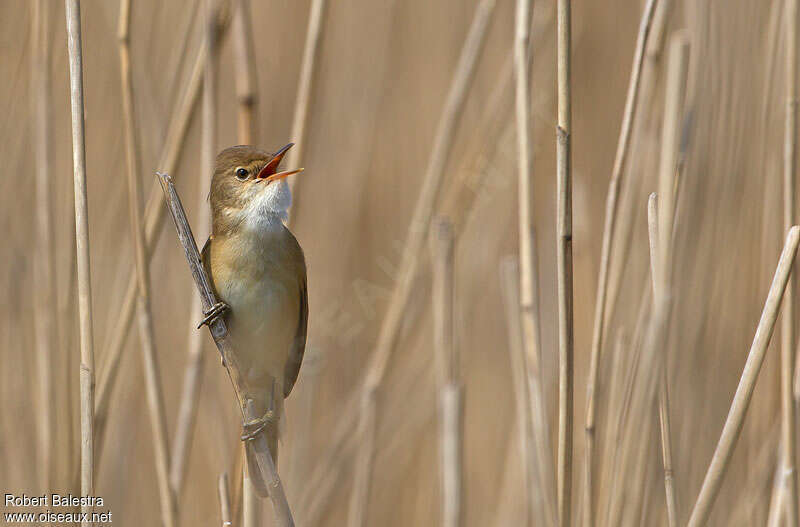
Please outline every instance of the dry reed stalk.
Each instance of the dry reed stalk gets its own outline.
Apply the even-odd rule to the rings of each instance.
[[[131,272],[127,288],[125,292],[116,323],[103,344],[105,360],[98,384],[96,409],[97,419],[97,443],[102,446],[102,435],[110,397],[117,376],[122,350],[130,330],[134,312],[137,288],[135,273]],[[207,57],[205,43],[201,43],[184,93],[171,120],[159,163],[165,173],[174,172],[184,147],[190,121],[202,84],[202,77]],[[148,262],[152,255],[152,249],[161,233],[164,211],[160,203],[160,192],[158,184],[154,184],[147,201],[144,217]],[[217,11],[217,36],[220,40],[228,28],[228,5],[231,0],[222,0]]]
[[[218,302],[211,288],[209,279],[202,265],[199,252],[179,197],[169,175],[158,174],[167,204],[174,221],[180,242],[182,246],[198,291],[203,301],[203,312],[208,310]],[[216,317],[209,325],[209,330],[221,355],[239,403],[243,423],[256,421],[262,416],[256,415],[252,400],[244,399],[244,394],[250,391],[236,355],[233,351],[231,340],[225,323],[222,317]],[[277,524],[281,527],[295,526],[285,493],[267,444],[263,429],[251,441],[253,452],[260,469],[265,477]]]
[[[251,13],[249,0],[239,0],[239,4],[234,15],[233,22],[235,51],[236,79],[236,90],[238,102],[238,143],[243,145],[254,144],[258,127],[256,123],[257,113],[257,74],[252,28],[250,23]],[[259,506],[260,501],[250,480],[243,462],[244,448],[237,450],[236,466],[242,468],[234,473],[238,483],[237,501],[241,491],[243,499],[243,527],[249,527],[257,525],[259,518]],[[202,354],[198,353],[195,362],[202,361]]]
[[[50,75],[49,65],[50,33],[50,17],[49,2],[38,0],[34,5],[33,30],[33,57],[31,67],[31,74],[34,93],[32,112],[35,118],[36,208],[36,255],[34,268],[35,276],[35,315],[34,320],[39,386],[39,442],[38,446],[42,488],[53,488],[55,469],[52,451],[54,443],[59,444],[62,439],[54,437],[53,424],[55,420],[57,402],[53,379],[55,346],[57,341],[57,304],[55,264],[55,250],[52,213],[53,207],[51,178],[52,162],[49,101]]]
[[[238,102],[238,138],[239,144],[255,144],[257,127],[255,122],[258,98],[255,54],[252,27],[250,22],[251,18],[250,0],[238,0],[238,7],[234,13],[232,22],[233,26],[236,74],[236,91]]]
[[[306,38],[299,78],[291,131],[291,140],[296,145],[288,152],[287,166],[299,166],[303,159],[307,123],[314,77],[316,69],[316,64],[322,27],[322,20],[325,9],[326,0],[312,0],[310,8]],[[289,184],[293,199],[297,200],[297,178],[291,178]]]
[[[461,526],[462,454],[463,445],[462,428],[462,388],[459,378],[459,363],[458,352],[455,340],[453,294],[454,296],[454,236],[452,224],[444,217],[434,219],[431,231],[431,249],[433,265],[433,281],[434,347],[438,362],[440,407],[439,411],[440,433],[440,475],[442,506],[441,513],[442,527],[457,527]]]
[[[261,519],[260,508],[260,499],[258,495],[254,490],[253,484],[248,471],[248,468],[244,462],[240,472],[242,477],[241,492],[242,499],[241,514],[241,525],[244,527],[257,527]]]
[[[535,502],[542,499],[542,494],[535,492],[537,486],[536,465],[536,452],[532,435],[533,428],[532,415],[525,377],[527,368],[521,326],[521,314],[519,298],[520,294],[518,261],[510,256],[503,259],[500,266],[501,291],[505,309],[508,337],[508,344],[517,416],[517,428],[519,435],[520,456],[524,474],[525,515],[520,525],[527,526],[533,525],[536,514]]]
[[[573,275],[572,252],[572,196],[571,161],[571,0],[557,0],[557,42],[558,100],[557,149],[557,270],[559,361],[559,416],[557,472],[559,525],[565,527],[571,524],[573,417]]]
[[[530,88],[531,62],[530,30],[533,11],[530,0],[517,0],[515,14],[515,36],[513,49],[518,167],[519,249],[519,314],[523,349],[526,357],[523,363],[528,373],[524,378],[525,390],[530,401],[525,406],[526,412],[545,415],[542,381],[539,310],[534,245],[532,170],[532,150],[530,104],[531,92]],[[538,471],[539,489],[550,489],[553,479],[553,470],[550,464],[550,456],[534,458],[537,449],[540,453],[549,442],[549,427],[534,427],[525,433],[525,437],[533,435],[533,443],[525,441],[522,448],[531,448],[528,454],[529,462]],[[545,499],[544,511],[548,522],[553,525],[557,516],[553,500]],[[533,474],[529,474],[527,492],[532,493],[536,487]],[[529,523],[534,517],[531,507],[535,498],[529,493],[528,498]],[[519,426],[533,427],[533,417],[519,422]],[[546,417],[537,421],[547,423]]]
[[[688,527],[701,527],[707,523],[714,502],[719,490],[741,430],[752,395],[774,328],[788,280],[795,258],[800,237],[800,227],[794,225],[789,230],[769,291],[743,371],[719,440],[688,523]]]
[[[362,392],[360,415],[357,433],[361,446],[356,463],[353,489],[349,508],[348,527],[360,527],[364,525],[374,456],[376,409],[376,393],[382,383],[389,360],[396,344],[409,299],[412,286],[422,261],[422,253],[428,228],[439,193],[447,160],[463,105],[474,75],[475,66],[484,42],[488,26],[495,4],[495,0],[481,0],[477,7],[458,62],[437,128],[429,161],[409,228],[403,251],[398,278],[384,319],[382,323],[374,353],[370,360]]]
[[[615,158],[607,196],[598,280],[590,357],[590,365],[587,383],[587,394],[585,432],[585,480],[584,489],[585,527],[592,527],[595,523],[593,504],[593,466],[595,423],[595,394],[597,383],[600,354],[602,345],[609,269],[612,241],[616,218],[621,179],[628,153],[633,122],[636,113],[643,62],[649,33],[657,0],[648,0],[643,12],[638,31],[637,40]]]
[[[206,0],[204,9],[206,58],[203,79],[202,120],[201,171],[202,176],[197,184],[201,190],[198,194],[197,222],[200,227],[201,236],[206,234],[210,222],[210,211],[206,203],[206,194],[204,189],[210,188],[216,153],[216,133],[217,129],[216,114],[216,78],[217,64],[216,21],[214,15],[214,0]],[[203,333],[191,327],[187,339],[188,357],[172,450],[173,454],[173,462],[170,468],[170,483],[175,495],[180,497],[185,476],[186,466],[190,452],[204,363],[203,346],[205,341]],[[201,320],[203,316],[202,300],[197,296],[192,295],[191,320]]]
[[[222,527],[230,527],[233,525],[232,520],[231,508],[229,495],[228,482],[228,477],[227,473],[222,473],[218,479],[218,495],[220,503],[220,509],[221,523]]]
[[[80,8],[80,0],[65,0],[65,12],[67,28],[69,61],[74,181],[76,242],[81,354],[80,367],[81,445],[81,493],[84,497],[93,495],[94,447],[93,435],[94,407],[94,360],[90,262],[89,253],[88,218],[86,178],[83,80]],[[91,506],[85,505],[80,509],[89,516],[91,512]],[[86,518],[81,524],[88,526],[90,522]]]
[[[237,445],[234,463],[232,473],[234,475],[230,490],[231,502],[231,513],[232,519],[236,524],[241,525],[242,503],[243,494],[242,492],[245,476],[244,457],[245,459],[244,445]]]
[[[677,506],[673,472],[671,438],[671,427],[670,420],[667,366],[665,357],[661,371],[659,391],[659,416],[666,502],[668,527],[677,527]],[[658,227],[657,194],[651,193],[648,200],[648,225],[650,264],[654,298],[658,297],[659,293],[656,289],[657,285],[655,280],[658,254]]]
[[[688,40],[683,32],[677,32],[671,37],[666,88],[664,117],[662,126],[658,189],[659,203],[657,254],[654,279],[653,311],[648,324],[638,366],[640,372],[637,378],[632,380],[632,395],[628,412],[628,433],[623,440],[622,452],[627,454],[623,461],[622,473],[632,481],[640,481],[642,464],[631,465],[632,460],[638,459],[636,455],[630,454],[646,447],[639,441],[636,431],[647,425],[650,409],[662,379],[663,353],[672,304],[671,265],[675,178],[678,156],[681,119],[688,67],[689,47]],[[612,507],[611,525],[617,525],[621,503],[614,503]],[[650,377],[657,375],[655,380]]]
[[[140,160],[137,141],[130,54],[130,0],[121,0],[118,30],[123,116],[125,133],[129,208],[132,236],[134,248],[137,285],[137,309],[146,391],[152,431],[152,438],[160,500],[162,521],[165,526],[177,526],[177,504],[169,482],[169,453],[166,415],[160,381],[160,374],[156,353],[149,294],[150,280],[145,244],[144,226],[141,220],[141,193],[139,181]]]
[[[792,383],[795,367],[795,321],[794,317],[796,284],[795,275],[790,275],[786,290],[781,325],[781,414],[782,418],[781,435],[781,463],[783,467],[781,480],[784,511],[787,525],[798,525],[798,501],[795,416],[796,409]],[[786,91],[787,103],[785,119],[783,173],[783,212],[784,228],[788,229],[796,223],[795,200],[795,179],[797,164],[796,144],[797,128],[797,50],[800,43],[798,36],[798,0],[787,0],[786,5]]]

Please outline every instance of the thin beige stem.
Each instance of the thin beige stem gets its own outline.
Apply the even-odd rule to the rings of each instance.
[[[659,393],[659,418],[666,499],[668,527],[677,527],[677,506],[673,472],[670,417],[667,367],[666,358],[661,370]],[[655,278],[657,274],[656,270],[658,253],[658,226],[657,193],[651,193],[648,200],[648,228],[651,277],[653,287],[654,299],[658,295]]]
[[[123,348],[129,332],[133,318],[137,288],[136,274],[130,271],[130,277],[116,323],[109,333],[103,346],[104,354],[103,368],[100,373],[95,411],[97,418],[97,444],[101,445],[110,396],[116,380]],[[205,42],[199,49],[183,96],[171,120],[161,157],[158,165],[167,173],[174,172],[184,147],[189,125],[202,84],[202,77],[207,58]],[[153,249],[162,231],[161,227],[164,219],[164,209],[159,185],[153,185],[145,209],[144,220],[148,262],[152,257]],[[228,5],[231,0],[222,0],[217,11],[217,35],[220,40],[228,28]]]
[[[514,257],[506,257],[501,263],[500,269],[501,289],[506,318],[511,369],[517,416],[517,430],[519,434],[520,460],[524,475],[524,493],[525,498],[524,515],[521,526],[533,526],[536,513],[536,502],[542,499],[535,491],[537,487],[536,474],[536,457],[532,433],[534,426],[531,420],[530,401],[525,383],[526,355],[524,350],[521,323],[519,275],[518,264]]]
[[[532,155],[530,104],[531,91],[530,86],[531,57],[530,34],[532,11],[530,0],[518,0],[516,4],[515,21],[515,36],[513,54],[514,63],[518,172],[519,243],[519,280],[520,320],[524,350],[529,374],[525,378],[530,400],[528,411],[544,415],[545,411],[541,362],[540,332],[533,218]],[[540,457],[534,461],[538,473],[539,489],[531,482],[527,492],[545,490],[545,520],[550,525],[555,524],[556,512],[555,500],[550,495],[549,489],[554,485],[553,471],[550,461],[550,456]],[[537,420],[543,427],[534,427],[531,431],[539,453],[549,451],[549,422],[545,419]],[[536,498],[528,494],[529,509]],[[531,420],[521,424],[531,425]],[[532,522],[533,515],[529,514]]]
[[[36,244],[37,256],[34,261],[36,314],[34,318],[37,357],[39,392],[38,408],[39,420],[39,459],[42,488],[53,488],[55,473],[54,459],[52,453],[55,444],[60,444],[61,434],[53,429],[57,402],[53,376],[55,369],[54,357],[57,340],[57,309],[55,253],[52,210],[53,206],[51,178],[52,162],[49,99],[50,75],[48,54],[50,47],[50,17],[49,2],[38,0],[35,4],[33,21],[34,49],[31,67],[32,81],[35,92],[33,99],[33,113],[35,117],[36,165]]]
[[[741,430],[776,321],[787,284],[794,262],[800,237],[800,227],[794,225],[789,231],[778,264],[739,383],[718,443],[705,477],[698,497],[689,519],[688,527],[700,527],[706,525],[714,502],[719,490]]]
[[[256,122],[258,97],[258,90],[257,73],[251,17],[250,0],[238,0],[238,7],[235,11],[232,22],[233,26],[236,74],[236,91],[238,102],[238,142],[245,145],[254,144],[257,140],[256,133],[258,129]]]
[[[559,526],[566,527],[571,525],[573,414],[573,275],[572,252],[572,187],[571,164],[571,0],[557,0],[557,62],[558,76],[557,173],[557,281],[558,303],[559,367],[559,417],[557,473]]]
[[[79,0],[65,0],[65,7],[68,41],[72,127],[77,265],[81,352],[80,367],[81,437],[81,493],[84,497],[93,495],[94,447],[93,434],[94,430],[94,361],[91,282],[89,247],[85,151],[82,51],[81,36],[80,4]],[[81,507],[83,513],[90,514],[92,508],[88,504]],[[83,526],[88,526],[90,522],[86,519],[81,522]]]
[[[593,507],[593,475],[595,427],[595,397],[597,388],[599,360],[602,347],[611,249],[616,218],[621,179],[630,144],[632,126],[637,109],[642,67],[648,38],[657,0],[648,0],[641,18],[623,115],[618,143],[607,196],[598,280],[590,355],[590,364],[587,385],[587,396],[585,429],[586,443],[585,457],[584,518],[586,527],[595,526],[595,519]]]
[[[796,285],[795,277],[791,274],[786,290],[781,325],[781,463],[783,467],[781,484],[784,488],[782,494],[786,525],[798,525],[798,495],[795,426],[795,401],[792,384],[795,367],[795,318],[794,314]],[[797,52],[800,41],[798,37],[798,0],[786,0],[786,93],[787,101],[784,136],[783,193],[783,210],[784,228],[788,229],[796,223],[795,200],[795,181],[797,165],[796,142],[797,126]]]
[[[216,77],[217,49],[216,38],[217,34],[213,0],[206,0],[204,9],[206,30],[205,47],[205,66],[203,80],[202,119],[202,139],[201,156],[202,178],[197,183],[201,190],[198,194],[197,221],[203,238],[209,229],[210,212],[206,202],[206,194],[204,189],[210,188],[216,153]],[[171,487],[176,496],[180,496],[185,478],[186,467],[190,453],[204,363],[203,347],[205,340],[203,333],[191,327],[187,338],[188,358],[173,444],[173,461],[170,472]],[[203,309],[201,300],[198,296],[192,295],[192,320],[202,320]]]
[[[444,218],[436,218],[432,226],[433,293],[434,333],[434,346],[439,365],[438,371],[440,406],[439,412],[440,432],[440,475],[442,506],[441,513],[443,527],[457,527],[461,526],[462,510],[461,500],[462,488],[462,451],[463,447],[462,426],[462,388],[459,378],[459,363],[458,352],[455,342],[453,294],[454,296],[454,236],[452,224]]]
[[[369,490],[374,454],[375,394],[382,383],[389,360],[394,349],[410,296],[411,290],[421,264],[424,242],[443,179],[445,167],[466,96],[474,76],[475,66],[484,42],[488,26],[495,4],[495,0],[481,0],[476,9],[474,18],[461,53],[439,122],[425,175],[409,228],[403,252],[397,281],[386,313],[382,323],[374,353],[370,360],[362,393],[362,403],[358,435],[362,446],[357,459],[348,520],[349,527],[363,527],[365,520],[365,513],[369,499]]]
[[[154,455],[159,491],[162,521],[165,526],[177,526],[177,504],[169,484],[169,457],[166,415],[160,381],[159,365],[157,361],[149,294],[150,280],[146,254],[144,226],[141,220],[141,193],[139,181],[140,165],[135,116],[130,54],[130,0],[121,0],[118,31],[121,81],[126,148],[127,172],[129,199],[129,211],[134,249],[137,284],[137,309],[147,398],[151,422]]]
[[[218,495],[220,503],[220,509],[221,523],[222,527],[231,527],[233,524],[232,520],[231,509],[228,485],[228,477],[227,473],[222,473],[218,479]]]
[[[288,152],[287,166],[298,167],[304,160],[303,154],[305,149],[306,132],[314,78],[316,69],[316,60],[318,53],[322,30],[322,20],[325,10],[326,0],[312,0],[310,8],[306,38],[299,78],[291,131],[291,140],[296,145]],[[297,178],[291,177],[289,183],[293,199],[296,204],[297,196]]]

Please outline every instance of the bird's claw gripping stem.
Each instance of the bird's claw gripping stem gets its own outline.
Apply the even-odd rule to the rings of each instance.
[[[275,412],[272,410],[268,410],[264,416],[249,421],[243,424],[243,432],[241,436],[241,441],[247,441],[252,440],[262,431],[268,426],[274,423],[275,419]]]
[[[198,329],[205,325],[209,326],[213,323],[216,318],[220,316],[226,312],[230,309],[228,305],[224,302],[217,302],[207,310],[203,312],[204,317],[196,328]]]

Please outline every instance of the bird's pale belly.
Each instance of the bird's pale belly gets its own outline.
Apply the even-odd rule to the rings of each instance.
[[[274,380],[276,395],[283,393],[284,368],[297,330],[300,301],[297,286],[285,277],[269,273],[270,269],[254,273],[252,268],[238,270],[231,270],[215,280],[220,296],[230,307],[230,312],[226,317],[236,353],[241,362],[248,384],[261,387],[271,386]],[[271,394],[265,393],[255,395],[267,397]],[[268,400],[261,400],[262,404],[268,404]]]

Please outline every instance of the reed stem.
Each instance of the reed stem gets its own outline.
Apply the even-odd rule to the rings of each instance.
[[[67,28],[70,80],[70,92],[72,131],[76,241],[80,337],[81,350],[80,361],[81,441],[81,493],[84,497],[93,495],[94,449],[94,357],[90,262],[86,174],[82,49],[81,37],[80,0],[65,0],[65,11]],[[87,504],[81,507],[82,512],[90,517],[92,507]],[[90,524],[87,518],[81,522],[84,527]]]
[[[698,497],[688,521],[688,527],[701,527],[706,525],[736,444],[738,440],[755,385],[772,335],[790,273],[793,267],[800,237],[800,227],[792,226],[788,233],[757,328],[739,383],[718,443],[707,471]]]

